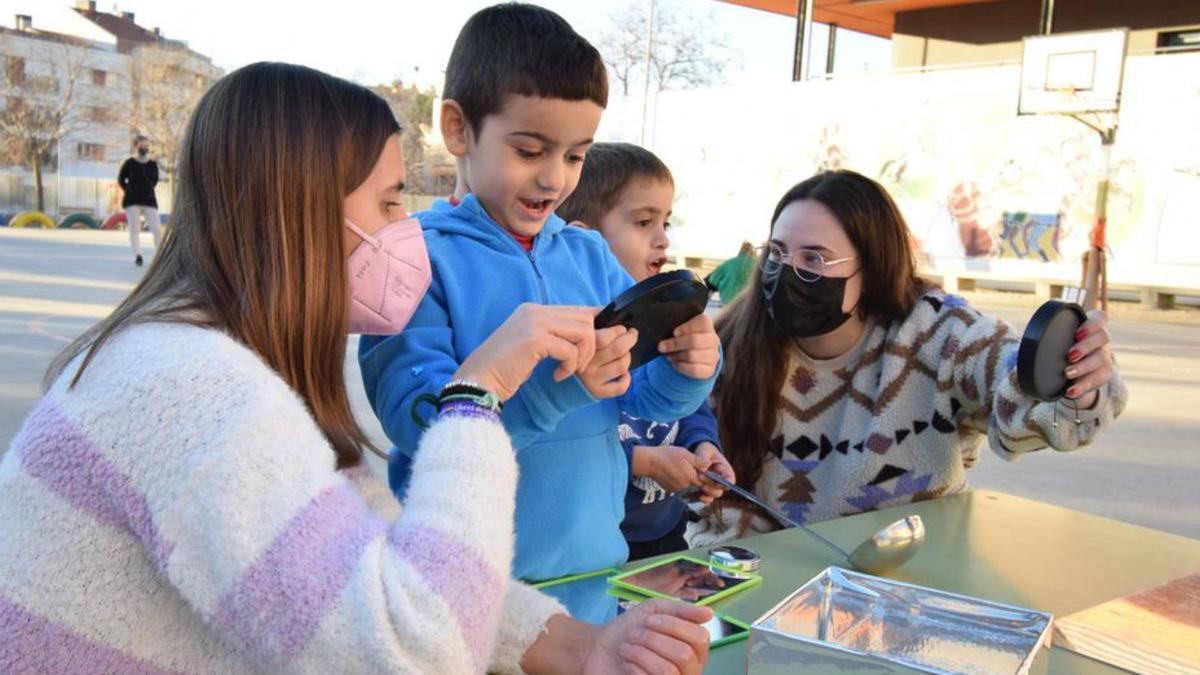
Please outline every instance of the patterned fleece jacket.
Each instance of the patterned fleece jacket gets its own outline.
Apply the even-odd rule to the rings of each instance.
[[[74,389],[66,388],[76,361],[39,402],[0,463],[0,673],[197,673],[520,672],[519,659],[562,605],[524,585],[510,581],[516,464],[509,440],[498,419],[464,412],[443,416],[424,436],[404,511],[366,468],[335,471],[334,453],[299,397],[251,351],[220,332],[184,325],[144,324],[124,330],[100,351]]]
[[[966,488],[966,470],[978,462],[985,438],[994,452],[1008,461],[1048,446],[1066,452],[1088,444],[1123,411],[1128,393],[1118,374],[1102,389],[1092,409],[1077,411],[1069,402],[1043,403],[1023,395],[1017,383],[1016,364],[1020,336],[1006,323],[973,310],[960,298],[934,289],[924,295],[907,318],[889,325],[869,324],[858,344],[846,354],[829,360],[814,360],[792,345],[778,417],[761,475],[754,487],[754,493],[799,522],[814,522],[954,494]],[[703,546],[779,528],[762,513],[738,507],[736,501],[719,510],[703,508],[701,521],[689,525],[687,536],[691,546]]]

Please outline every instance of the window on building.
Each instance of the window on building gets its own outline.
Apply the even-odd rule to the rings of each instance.
[[[1158,33],[1157,46],[1159,52],[1200,51],[1200,27],[1186,30],[1163,32]]]
[[[98,124],[106,124],[110,122],[113,116],[107,108],[99,106],[88,106],[88,118],[90,122]]]
[[[99,87],[105,87],[107,82],[107,72],[99,69],[92,69],[92,84]]]
[[[25,80],[26,68],[25,58],[10,56],[7,59],[7,80],[10,85],[14,85],[23,84]]]
[[[52,75],[35,75],[23,78],[23,80],[26,90],[35,94],[49,95],[56,94],[60,91],[60,79]]]
[[[91,143],[77,143],[77,157],[83,160],[96,161],[105,162],[105,152],[106,148],[103,144]]]

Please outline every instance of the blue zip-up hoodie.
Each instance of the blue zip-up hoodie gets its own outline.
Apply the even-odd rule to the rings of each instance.
[[[634,446],[678,446],[694,451],[697,445],[706,441],[720,449],[718,426],[710,407],[706,401],[691,415],[674,422],[665,423],[633,417],[625,412],[621,413],[618,434],[631,468]],[[620,527],[627,542],[643,543],[656,540],[670,533],[685,515],[686,505],[678,493],[668,493],[651,479],[631,477],[625,500],[625,517]]]
[[[403,333],[388,337],[365,336],[360,340],[359,358],[367,395],[390,440],[395,444],[390,472],[394,489],[402,497],[412,454],[423,431],[413,417],[429,418],[433,406],[416,402],[419,396],[438,393],[465,359],[523,303],[604,306],[633,283],[598,233],[567,226],[560,217],[551,214],[528,254],[469,194],[455,207],[442,199],[417,216],[423,228],[434,275],[429,289]],[[503,419],[517,453],[519,480],[516,499],[514,577],[527,580],[543,580],[623,564],[629,553],[620,529],[628,477],[628,462],[617,435],[619,409],[650,420],[675,420],[690,414],[705,400],[716,377],[701,381],[677,373],[667,359],[657,359],[633,372],[629,391],[620,398],[596,401],[575,376],[556,384],[551,375],[558,364],[548,359],[537,366],[529,379],[505,405]]]

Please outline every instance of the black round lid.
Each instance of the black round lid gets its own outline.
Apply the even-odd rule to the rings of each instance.
[[[1056,401],[1064,396],[1071,383],[1063,373],[1069,364],[1067,355],[1075,342],[1075,334],[1086,319],[1086,313],[1079,305],[1051,299],[1043,304],[1034,314],[1027,326],[1019,347],[1017,366],[1018,382],[1023,393],[1040,401]]]
[[[630,368],[636,368],[659,356],[658,343],[673,336],[674,329],[703,312],[707,305],[709,291],[703,282],[690,270],[675,270],[650,277],[636,284],[621,294],[596,316],[594,324],[597,329],[620,325],[639,330],[638,340],[631,352],[632,360]]]

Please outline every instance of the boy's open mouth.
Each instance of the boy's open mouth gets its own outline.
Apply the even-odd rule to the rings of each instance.
[[[548,215],[554,202],[548,199],[538,200],[520,198],[518,200],[530,216],[536,218],[540,218]]]
[[[663,267],[667,263],[667,258],[664,256],[655,259],[648,264],[648,267],[653,275],[661,272]]]

